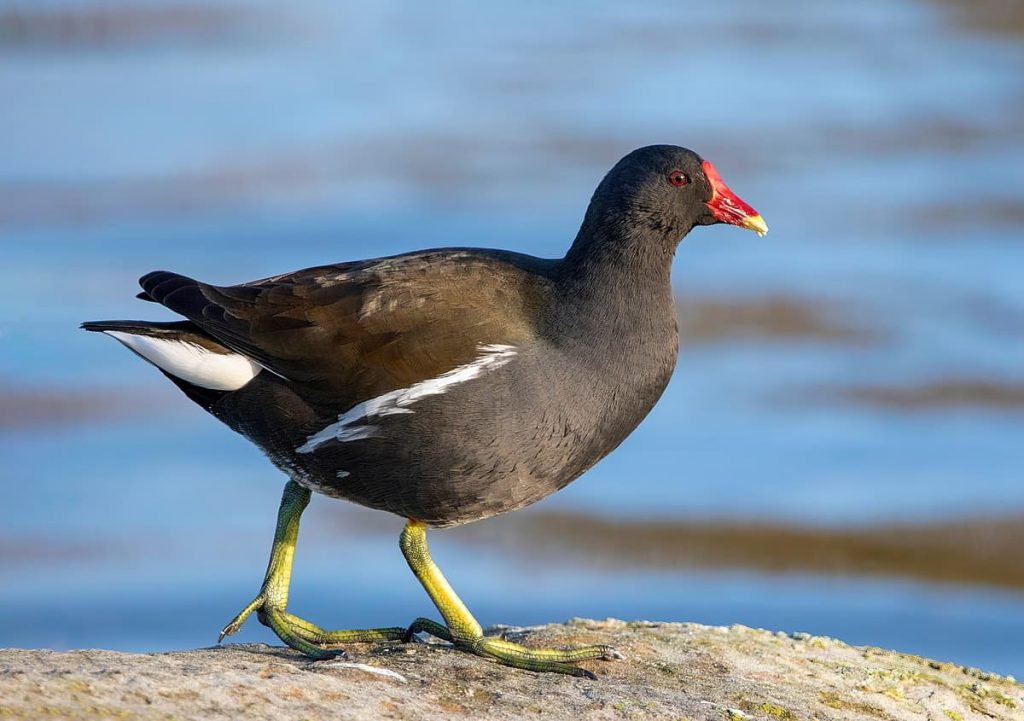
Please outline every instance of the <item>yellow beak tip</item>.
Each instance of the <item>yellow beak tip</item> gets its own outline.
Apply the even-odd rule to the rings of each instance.
[[[768,226],[760,215],[754,215],[745,218],[742,223],[743,227],[756,232],[759,237],[764,237],[768,231]]]

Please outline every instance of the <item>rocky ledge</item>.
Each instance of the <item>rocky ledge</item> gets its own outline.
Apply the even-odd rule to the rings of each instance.
[[[612,644],[627,655],[624,661],[587,663],[599,680],[517,671],[434,643],[352,646],[347,659],[312,662],[287,649],[252,643],[171,653],[133,654],[99,650],[63,651],[0,649],[0,719],[250,719],[446,719],[457,717],[476,719],[755,719],[929,719],[935,721],[969,721],[973,719],[1024,719],[1024,687],[1013,680],[973,669],[874,648],[852,647],[833,639],[802,634],[789,635],[739,627],[710,627],[693,624],[575,620],[565,624],[513,630],[508,635],[529,645]]]

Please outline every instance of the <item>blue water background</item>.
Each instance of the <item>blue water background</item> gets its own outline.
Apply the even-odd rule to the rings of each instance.
[[[823,400],[815,391],[853,384],[905,385],[957,377],[1024,382],[1024,46],[1019,38],[961,27],[950,4],[900,0],[818,4],[740,0],[711,4],[637,3],[352,3],[323,0],[294,3],[209,3],[211,17],[158,23],[148,30],[0,33],[0,376],[4,387],[129,395],[142,412],[0,432],[0,546],[36,550],[0,556],[0,645],[162,650],[204,644],[259,588],[282,479],[256,450],[179,397],[158,374],[110,341],[75,330],[84,319],[171,317],[133,299],[139,274],[161,267],[225,284],[326,262],[448,245],[496,246],[547,256],[564,253],[595,183],[617,158],[640,144],[687,144],[714,161],[731,186],[763,214],[772,230],[764,240],[725,226],[697,230],[681,246],[673,273],[680,294],[735,298],[783,295],[836,306],[848,321],[879,335],[877,344],[742,341],[684,345],[676,377],[658,408],[622,447],[577,483],[534,508],[584,510],[611,517],[732,518],[843,525],[1024,511],[1024,414],[1020,409],[973,406],[906,411]],[[471,549],[435,533],[435,554],[481,622],[527,624],[583,615],[731,623],[814,632],[1024,675],[1024,594],[943,585],[730,571],[632,572],[522,560],[493,549]],[[396,549],[400,519],[364,511],[334,512],[319,498],[306,519],[294,578],[293,611],[329,626],[395,625],[431,611]],[[81,11],[115,4],[0,2],[0,12]],[[237,638],[269,641],[270,633],[253,622]],[[176,7],[156,0],[135,5],[144,10]]]

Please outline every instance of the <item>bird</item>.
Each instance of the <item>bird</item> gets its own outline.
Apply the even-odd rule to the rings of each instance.
[[[694,227],[726,222],[764,235],[768,229],[762,217],[728,188],[713,165],[693,151],[671,144],[636,148],[616,163],[596,187],[574,240],[563,258],[550,259],[496,249],[444,248],[324,265],[231,286],[217,286],[164,270],[142,276],[140,299],[161,304],[183,318],[177,322],[91,321],[81,327],[111,336],[157,369],[194,402],[259,448],[286,476],[269,563],[260,591],[221,632],[219,641],[237,632],[252,612],[286,644],[314,660],[339,656],[350,643],[414,640],[424,633],[497,663],[521,669],[596,678],[578,662],[622,658],[612,647],[531,648],[485,632],[430,557],[426,530],[467,524],[519,509],[562,489],[618,446],[637,427],[662,395],[677,364],[678,336],[670,273],[677,245]],[[401,552],[444,620],[417,618],[409,626],[355,630],[327,630],[286,611],[300,517],[314,493],[393,513],[406,520],[399,541]]]

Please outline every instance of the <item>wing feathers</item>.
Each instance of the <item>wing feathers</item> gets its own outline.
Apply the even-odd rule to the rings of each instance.
[[[481,345],[525,345],[535,333],[529,310],[548,289],[546,278],[481,251],[460,253],[438,252],[314,268],[236,286],[214,286],[163,270],[148,274],[139,280],[146,296],[182,315],[225,346],[312,393],[309,397],[347,406],[434,377],[474,360]]]

